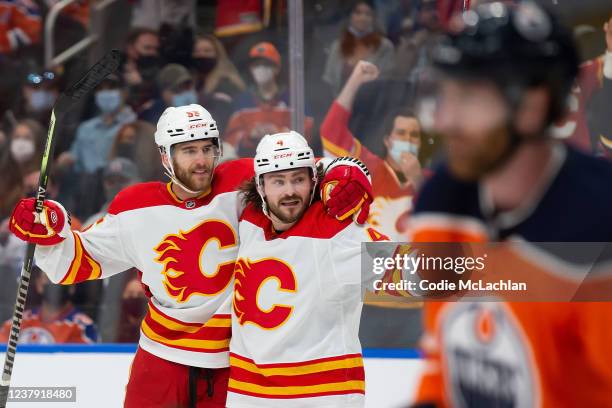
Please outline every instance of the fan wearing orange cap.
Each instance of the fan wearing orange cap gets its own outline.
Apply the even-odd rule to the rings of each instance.
[[[264,135],[290,131],[291,123],[291,112],[289,108],[289,96],[287,90],[281,84],[279,77],[282,65],[282,59],[277,49],[271,42],[261,42],[254,45],[248,52],[249,62],[248,66],[253,84],[244,92],[235,99],[234,108],[234,113],[231,117],[225,130],[224,140],[235,149],[238,157],[252,157],[255,153],[255,148]],[[304,127],[304,136],[307,141],[311,139],[313,121],[312,117],[306,117]]]
[[[277,81],[281,68],[281,57],[274,45],[268,42],[261,42],[252,47],[249,53],[250,62],[249,63],[249,69],[256,86],[256,95],[264,101],[272,101],[280,92],[280,87]]]

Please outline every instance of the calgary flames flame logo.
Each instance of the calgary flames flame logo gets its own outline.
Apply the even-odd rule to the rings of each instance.
[[[290,292],[295,292],[297,288],[296,280],[292,270],[288,265],[278,259],[270,258],[254,262],[241,258],[236,262],[233,307],[240,324],[244,325],[249,322],[265,329],[272,329],[280,326],[288,319],[293,309],[293,306],[274,304],[269,310],[262,310],[258,305],[258,291],[268,279],[275,279],[278,283],[279,291]]]
[[[169,295],[179,302],[186,302],[193,294],[208,296],[215,295],[224,290],[230,282],[233,274],[234,260],[218,264],[216,270],[212,273],[206,273],[202,267],[201,258],[204,251],[212,241],[216,241],[220,250],[237,246],[237,239],[234,230],[225,222],[217,220],[207,220],[187,232],[179,231],[179,233],[166,236],[163,240],[155,249],[158,254],[156,261],[163,264],[164,285]]]

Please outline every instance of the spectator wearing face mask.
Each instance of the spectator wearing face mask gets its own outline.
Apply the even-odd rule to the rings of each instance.
[[[375,26],[374,6],[371,1],[360,0],[355,2],[351,10],[348,25],[342,32],[339,39],[333,41],[325,66],[323,80],[333,88],[334,96],[338,94],[358,61],[363,60],[368,61],[376,65],[383,77],[389,75],[393,67],[394,55],[394,46]]]
[[[98,87],[95,92],[95,104],[99,111],[97,116],[79,125],[75,139],[69,151],[61,154],[56,161],[60,167],[67,165],[74,164],[77,172],[91,174],[104,167],[113,141],[118,131],[124,124],[134,121],[136,117],[131,108],[125,105],[126,92],[123,88],[119,77],[110,74]]]
[[[32,275],[33,289],[42,301],[39,307],[28,309],[24,312],[19,340],[19,344],[49,344],[72,343],[95,343],[98,337],[97,330],[91,318],[77,309],[71,301],[75,288],[74,286],[64,286],[51,283],[46,276],[39,268],[35,266]],[[0,330],[0,342],[5,343],[9,339],[11,320],[7,320]]]
[[[32,69],[26,75],[21,90],[21,97],[19,100],[19,105],[15,109],[15,115],[19,118],[31,118],[35,119],[42,124],[48,123],[52,107],[59,94],[59,90],[61,86],[61,79],[59,73],[52,71],[44,71],[36,69]]]
[[[134,28],[128,34],[126,39],[125,60],[123,67],[123,79],[128,86],[138,85],[144,81],[154,81],[156,75],[159,69],[160,62],[159,53],[159,37],[157,31],[149,28]]]
[[[279,75],[281,71],[281,58],[275,46],[268,42],[262,42],[253,46],[249,52],[249,70],[254,84],[236,98],[234,105],[234,114],[231,116],[225,132],[224,139],[237,153],[239,157],[252,157],[255,153],[256,146],[264,135],[289,131],[291,126],[291,112],[288,106],[289,97],[287,90],[280,84]],[[306,117],[304,135],[307,140],[311,140],[313,121],[312,117]]]
[[[201,34],[196,36],[192,53],[192,69],[194,77],[196,80],[196,88],[198,92],[207,94],[220,93],[225,94],[227,98],[231,98],[236,94],[244,90],[246,86],[236,68],[232,62],[228,57],[224,47],[216,37],[210,34]]]
[[[143,181],[162,181],[166,179],[163,168],[158,160],[159,154],[159,150],[154,141],[155,126],[147,122],[141,120],[137,120],[123,126],[118,133],[113,143],[109,157],[109,162],[118,157],[122,157],[133,161],[138,169]]]
[[[408,219],[415,194],[423,178],[423,173],[419,158],[422,141],[421,125],[413,112],[406,108],[400,108],[388,113],[385,119],[382,140],[386,152],[381,157],[368,150],[351,132],[348,126],[356,93],[363,84],[377,79],[379,72],[375,65],[366,61],[360,61],[330,109],[321,126],[320,134],[325,156],[352,156],[358,158],[366,164],[371,173],[374,198],[371,208],[369,222],[392,240],[402,240],[406,231]]]
[[[66,191],[67,195],[72,197],[73,206],[68,205],[72,212],[84,218],[99,210],[104,200],[101,187],[101,171],[107,165],[110,149],[117,133],[122,126],[135,120],[136,116],[130,107],[125,104],[126,94],[119,77],[115,75],[110,75],[97,88],[94,95],[95,104],[99,111],[98,115],[82,123],[78,126],[75,138],[69,150],[61,154],[56,161],[57,167],[65,171],[71,170],[62,182],[63,185],[72,187],[72,191]]]
[[[11,134],[10,143],[10,150],[12,155],[22,169],[28,168],[33,165],[39,167],[46,139],[46,135],[43,127],[36,120],[30,119],[25,119],[17,122],[17,123]]]
[[[147,108],[156,95],[157,90],[156,85],[156,78],[161,66],[161,58],[159,53],[160,43],[158,32],[148,28],[134,28],[128,34],[126,38],[126,45],[124,55],[124,61],[121,71],[121,76],[129,92],[129,97],[127,102],[133,109],[137,113]]]
[[[216,120],[220,129],[224,129],[231,113],[234,99],[238,94],[245,90],[246,86],[234,65],[227,56],[225,49],[221,43],[215,36],[208,34],[201,34],[196,37],[192,53],[191,69],[195,82],[200,104],[206,107]]]
[[[167,107],[177,107],[197,103],[198,99],[192,75],[189,72],[184,66],[177,64],[167,64],[159,73],[157,77],[157,83],[160,95],[152,104],[149,108],[143,111],[139,116],[139,118],[155,125],[163,112]]]

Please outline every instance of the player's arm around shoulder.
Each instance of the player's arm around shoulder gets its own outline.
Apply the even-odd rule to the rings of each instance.
[[[236,191],[244,182],[250,180],[254,175],[254,169],[253,158],[240,158],[226,161],[216,166],[212,183],[216,191],[223,192]]]

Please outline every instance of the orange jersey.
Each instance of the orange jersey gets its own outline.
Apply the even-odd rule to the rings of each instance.
[[[26,0],[15,0],[11,1],[0,1],[0,54],[6,54],[11,52],[22,46],[39,43],[41,36],[42,24],[39,9],[35,2]]]
[[[289,131],[291,126],[291,110],[282,102],[272,107],[264,105],[250,108],[243,108],[237,111],[231,116],[224,134],[224,141],[230,144],[239,152],[255,152],[256,147],[264,133],[271,134]],[[312,134],[313,120],[310,116],[305,118],[304,136],[307,140],[311,140]],[[258,128],[266,130],[260,132]]]
[[[71,307],[63,316],[53,321],[44,321],[41,317],[39,309],[34,309],[25,311],[22,322],[21,331],[19,338],[19,344],[49,344],[72,343],[92,343],[97,341],[97,331],[92,320],[86,315]],[[9,338],[12,320],[5,322],[0,332],[0,343],[6,343]]]
[[[418,403],[431,403],[438,407],[487,407],[498,406],[529,407],[611,407],[612,373],[612,328],[609,323],[612,318],[612,303],[584,302],[563,303],[541,302],[463,302],[426,302],[424,309],[424,335],[421,343],[426,364],[417,395]],[[560,281],[567,278],[557,268],[566,261],[563,254],[543,252],[536,242],[612,242],[612,219],[609,209],[612,204],[612,193],[603,187],[612,177],[612,165],[560,145],[555,149],[549,169],[549,177],[542,196],[527,198],[519,210],[506,213],[495,213],[482,192],[482,185],[455,180],[443,166],[423,188],[410,223],[411,240],[422,242],[483,242],[510,239],[525,241],[530,251],[544,253],[546,262],[519,252],[509,262],[520,261],[524,267],[516,273],[537,270],[545,265],[547,274]]]
[[[363,146],[353,135],[350,131],[348,125],[351,113],[334,101],[322,125],[320,133],[325,155],[334,157],[347,156],[356,157],[366,164],[372,176],[372,181],[374,200],[370,212],[369,223],[378,229],[392,240],[400,241],[404,239],[406,231],[408,218],[411,212],[415,191],[411,183],[402,183],[387,162]]]

